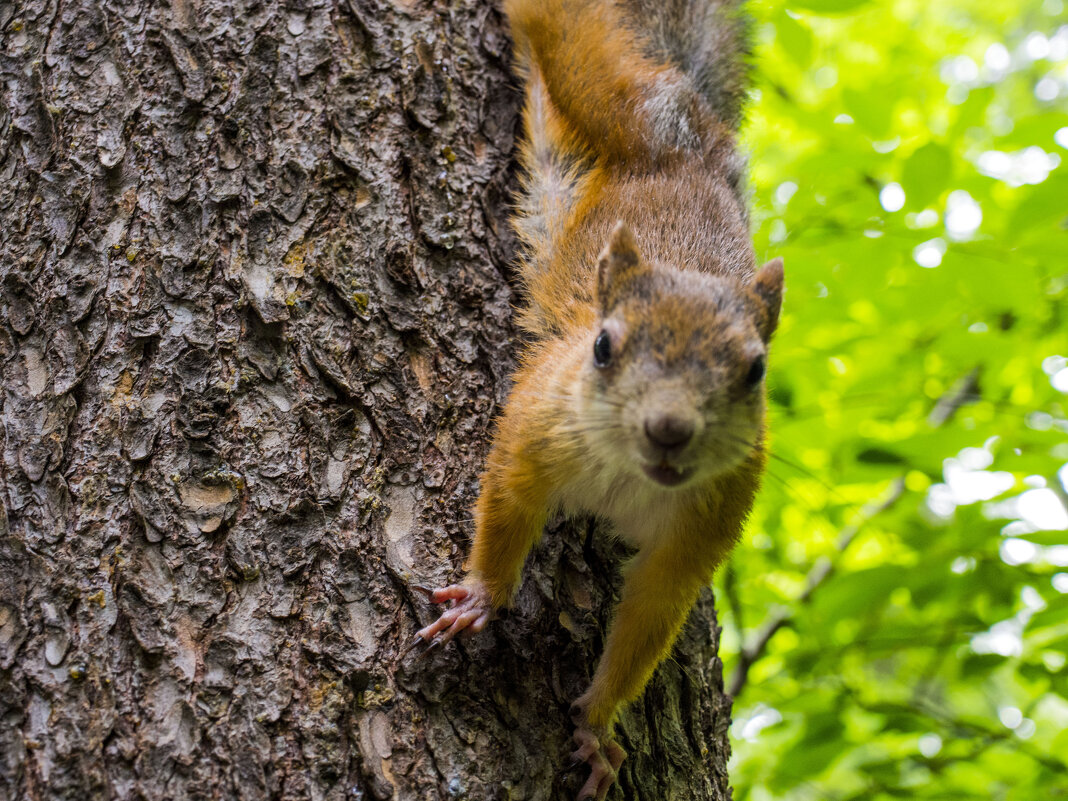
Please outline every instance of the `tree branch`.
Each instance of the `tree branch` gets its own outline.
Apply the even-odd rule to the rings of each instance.
[[[835,569],[835,563],[829,556],[816,561],[807,576],[805,589],[791,607],[778,610],[768,619],[754,641],[748,646],[743,646],[739,654],[738,664],[732,676],[728,691],[732,697],[737,697],[747,683],[750,668],[763,654],[773,636],[792,621],[800,609],[809,602],[814,591],[832,575]],[[894,506],[903,495],[905,486],[903,477],[897,477],[883,496],[868,503],[857,513],[852,522],[840,531],[835,552],[838,557],[845,551],[864,527],[873,519]]]

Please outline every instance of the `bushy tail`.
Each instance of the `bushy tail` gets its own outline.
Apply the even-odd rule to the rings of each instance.
[[[651,55],[658,60],[672,64],[689,78],[696,91],[703,96],[713,114],[736,129],[741,121],[745,97],[749,87],[749,68],[751,52],[749,18],[742,9],[742,0],[623,0],[627,15],[634,20],[635,29],[645,35],[652,46]]]
[[[631,168],[651,165],[680,150],[698,150],[737,125],[746,88],[748,45],[744,20],[733,0],[506,0],[505,8],[511,23],[521,68],[540,72],[549,99],[565,123],[596,158],[609,162],[626,162]]]
[[[518,68],[526,79],[525,138],[521,158],[526,174],[516,227],[527,248],[524,269],[529,277],[540,273],[569,221],[576,202],[604,170],[638,173],[663,169],[667,163],[695,159],[718,163],[734,189],[738,165],[731,166],[734,138],[746,89],[748,48],[747,25],[738,7],[741,0],[504,0],[516,45]]]

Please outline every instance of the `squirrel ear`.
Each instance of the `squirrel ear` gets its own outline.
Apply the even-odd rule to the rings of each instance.
[[[768,342],[777,327],[782,303],[784,276],[783,258],[777,257],[767,263],[756,273],[752,288],[762,305],[764,313],[759,325],[764,342]]]
[[[603,309],[607,309],[615,290],[645,270],[630,228],[621,220],[613,228],[609,241],[599,257],[597,272],[597,295]]]

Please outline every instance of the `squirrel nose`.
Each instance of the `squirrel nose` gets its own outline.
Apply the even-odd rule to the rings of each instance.
[[[647,437],[655,444],[665,449],[679,450],[690,441],[694,433],[695,426],[691,419],[670,414],[664,414],[646,420],[644,426]]]

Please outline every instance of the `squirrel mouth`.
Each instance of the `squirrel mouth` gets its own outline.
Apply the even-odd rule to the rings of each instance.
[[[688,479],[693,473],[693,468],[689,468],[679,469],[672,466],[666,460],[654,465],[647,464],[643,465],[643,469],[647,476],[656,482],[664,486],[672,487],[680,485]]]

